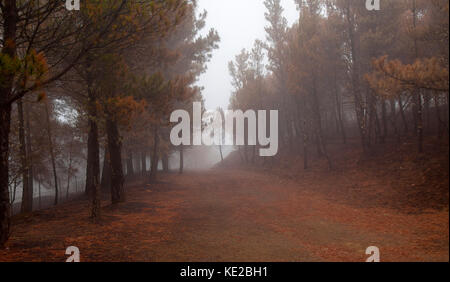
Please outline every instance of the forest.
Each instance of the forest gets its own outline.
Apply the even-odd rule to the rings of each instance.
[[[254,144],[248,134],[248,118],[242,143],[227,142],[236,130],[220,132],[220,145],[196,147],[190,135],[186,143],[172,144],[171,132],[177,124],[170,115],[177,110],[196,116],[194,104],[201,105],[201,124],[189,119],[191,130],[207,128],[217,116],[205,106],[204,87],[198,83],[221,44],[221,34],[214,28],[208,29],[208,12],[195,0],[81,0],[80,10],[69,10],[62,0],[0,0],[0,261],[64,261],[66,247],[78,246],[84,261],[364,261],[366,247],[378,245],[387,261],[449,261],[448,173],[449,95],[449,0],[381,0],[380,10],[367,10],[366,0],[294,0],[298,17],[292,26],[285,17],[281,0],[263,0],[265,38],[256,39],[252,47],[237,53],[227,66],[232,89],[228,107],[215,109],[224,125],[228,111],[278,111],[278,122],[256,130],[272,135],[278,129],[278,152],[271,157],[259,154],[269,144]]]

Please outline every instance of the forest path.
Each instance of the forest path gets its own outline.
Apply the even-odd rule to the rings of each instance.
[[[407,214],[384,208],[365,208],[330,200],[326,195],[314,192],[314,184],[282,178],[264,173],[234,170],[212,170],[201,172],[191,172],[184,175],[170,174],[161,176],[161,182],[154,185],[128,187],[128,201],[117,207],[103,206],[103,224],[97,225],[87,222],[88,206],[86,201],[78,201],[16,219],[13,228],[13,234],[8,244],[9,250],[0,251],[0,261],[65,261],[64,249],[73,245],[80,249],[82,261],[353,261],[362,262],[366,260],[365,249],[370,246],[379,246],[382,261],[449,261],[449,218],[448,211],[431,210],[420,214]],[[340,183],[328,183],[331,187]]]

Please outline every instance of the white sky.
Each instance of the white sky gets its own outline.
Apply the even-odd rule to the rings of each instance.
[[[206,103],[206,109],[213,110],[220,106],[226,110],[228,107],[230,95],[232,91],[231,80],[228,70],[228,62],[234,60],[235,56],[244,48],[250,51],[256,39],[265,40],[265,32],[264,27],[268,25],[265,19],[264,14],[266,10],[262,0],[199,0],[199,12],[205,10],[209,13],[206,22],[205,32],[212,28],[216,29],[221,37],[220,48],[213,53],[213,57],[211,61],[208,65],[208,70],[200,78],[198,85],[206,87],[203,93]],[[284,15],[287,19],[290,26],[298,19],[298,13],[293,0],[281,0],[284,11]]]

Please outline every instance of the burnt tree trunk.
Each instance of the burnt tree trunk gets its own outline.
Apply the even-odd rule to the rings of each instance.
[[[409,130],[408,129],[408,124],[405,113],[405,110],[401,95],[400,95],[398,99],[399,107],[399,111],[402,119],[404,131],[404,135],[407,135]]]
[[[141,175],[144,176],[145,176],[146,172],[147,172],[146,155],[145,151],[142,151],[141,154]]]
[[[32,196],[30,197],[28,172],[28,168],[27,159],[28,159],[27,154],[25,138],[24,116],[23,107],[23,103],[22,99],[18,99],[17,103],[19,126],[20,157],[21,163],[22,185],[22,195],[21,212],[23,213],[32,212]]]
[[[69,162],[67,174],[67,178],[66,195],[66,201],[70,200],[69,199],[70,189],[70,184],[72,173],[72,150],[73,144],[71,141],[69,149]]]
[[[108,117],[106,124],[108,143],[110,156],[111,166],[111,199],[113,204],[125,202],[124,178],[122,160],[122,144],[121,139],[119,133],[117,122]]]
[[[33,206],[34,192],[34,175],[32,157],[31,131],[30,112],[30,108],[29,103],[25,103],[26,116],[25,114],[26,120],[25,119],[26,127],[26,133],[27,155],[27,166],[29,193],[29,200],[31,204],[31,211]]]
[[[435,94],[434,97],[435,110],[436,120],[438,124],[437,131],[438,135],[440,138],[443,137],[445,129],[448,133],[448,126],[446,122],[441,118],[441,112],[439,102],[439,98],[438,94]]]
[[[14,74],[7,74],[2,76],[2,82],[0,85],[0,248],[2,248],[8,239],[10,234],[10,218],[11,214],[9,196],[9,174],[8,176],[9,168],[8,160],[9,144],[9,138],[11,118],[11,104],[9,101],[13,87],[14,79]],[[1,7],[3,22],[3,42],[8,42],[11,44],[5,44],[1,50],[1,54],[10,58],[14,58],[16,55],[16,34],[18,18],[17,9],[15,0],[4,0]]]
[[[383,132],[380,139],[381,139],[379,143],[384,144],[388,135],[388,129],[387,114],[386,101],[383,99],[381,102],[382,116]]]
[[[181,144],[179,152],[180,156],[179,154],[180,159],[179,172],[181,174],[183,174],[184,166],[184,146],[182,145]]]
[[[329,170],[333,168],[333,166],[330,156],[328,152],[326,143],[323,132],[322,125],[322,117],[320,111],[320,107],[319,100],[317,92],[316,83],[316,78],[314,74],[313,77],[313,92],[312,90],[313,108],[315,113],[316,125],[316,132],[319,146],[321,151],[327,160],[329,166]]]
[[[110,191],[111,189],[111,169],[110,156],[108,147],[110,146],[106,145],[105,147],[104,158],[102,174],[101,183],[101,187],[102,191]]]
[[[353,59],[352,70],[351,74],[352,90],[355,101],[355,108],[358,126],[360,133],[361,143],[364,153],[367,153],[368,149],[367,142],[367,132],[365,114],[365,110],[362,97],[361,91],[360,74],[359,59],[359,55],[357,51],[357,44],[359,40],[358,36],[355,33],[355,24],[351,15],[350,2],[348,2],[346,9],[347,27],[350,44],[350,52]]]
[[[149,179],[151,183],[156,181],[158,168],[159,158],[158,152],[159,142],[159,131],[158,126],[154,126],[154,133],[153,131],[154,138],[152,154],[151,158],[150,179]]]
[[[303,164],[304,170],[308,170],[308,134],[307,130],[306,111],[306,107],[304,101],[303,103],[297,98],[296,97],[297,113],[300,125],[301,136],[303,156]]]
[[[335,103],[338,121],[339,126],[343,141],[344,144],[348,143],[347,142],[347,140],[345,126],[342,109],[342,102],[339,96],[339,93],[337,87],[336,71],[335,70],[334,79],[334,89]]]
[[[416,113],[417,129],[418,147],[418,151],[419,153],[423,153],[423,112],[422,95],[420,90],[419,90],[416,95],[416,108],[417,112]]]
[[[400,136],[398,131],[397,118],[397,114],[395,104],[395,100],[393,99],[390,100],[391,112],[391,120],[394,132],[394,135],[396,138],[397,143],[400,143]]]
[[[100,210],[101,204],[99,187],[100,173],[100,158],[99,139],[97,119],[98,117],[96,103],[96,96],[95,92],[92,88],[92,81],[88,72],[88,109],[89,117],[88,122],[89,126],[88,141],[87,164],[86,181],[86,188],[85,192],[89,195],[91,202],[91,217],[94,222],[100,219],[101,215]]]
[[[219,145],[219,150],[222,164],[224,161],[223,153],[222,149],[222,145]]]
[[[422,93],[421,89],[418,89],[416,94],[415,92],[415,106],[416,110],[415,114],[416,126],[418,142],[418,151],[419,153],[423,153],[423,110],[422,97]],[[413,0],[413,6],[412,10],[413,14],[413,25],[414,29],[416,29],[417,19],[417,5],[416,0]],[[419,56],[418,41],[416,37],[414,37],[414,44],[415,58],[417,59]]]
[[[56,163],[53,146],[52,134],[50,120],[50,116],[48,103],[48,99],[46,99],[45,104],[46,115],[47,125],[47,131],[49,146],[50,155],[51,159],[53,173],[55,186],[55,192],[54,205],[57,205],[58,203],[59,192],[57,175],[56,168]]]
[[[163,171],[167,173],[167,171],[168,173],[170,169],[169,166],[169,158],[167,154],[163,154],[162,159]]]
[[[127,150],[126,157],[126,161],[127,175],[128,177],[132,177],[134,175],[133,158],[133,154],[131,150]]]
[[[8,191],[9,183],[9,176],[8,174],[9,170],[8,161],[9,143],[9,139],[11,116],[11,106],[6,104],[1,104],[0,113],[0,248],[2,248],[8,239],[10,234],[10,210],[9,189]],[[0,99],[5,99],[3,98],[8,97],[4,94],[7,93],[10,89],[0,87]]]

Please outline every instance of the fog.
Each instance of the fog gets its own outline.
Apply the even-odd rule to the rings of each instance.
[[[267,23],[264,15],[266,11],[263,0],[199,0],[199,10],[206,10],[208,15],[204,32],[207,32],[211,28],[216,29],[221,37],[220,48],[213,53],[213,57],[206,72],[200,78],[198,85],[204,87],[203,95],[206,103],[206,108],[212,110],[221,107],[225,109],[228,107],[230,95],[232,91],[231,79],[228,72],[228,62],[233,60],[235,56],[244,48],[251,49],[256,39],[265,40],[265,27]],[[293,0],[281,0],[284,10],[284,15],[290,26],[298,19],[298,12],[295,4]]]

